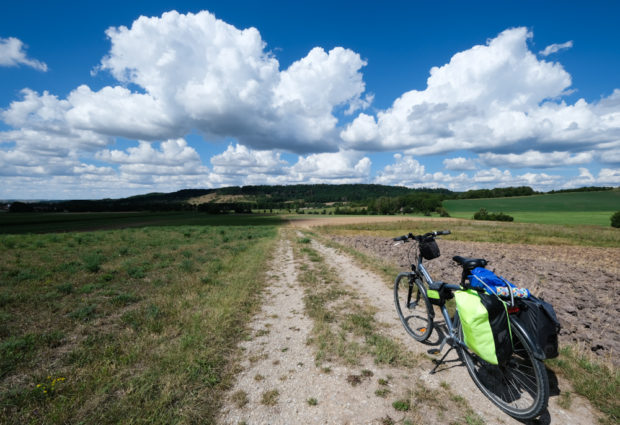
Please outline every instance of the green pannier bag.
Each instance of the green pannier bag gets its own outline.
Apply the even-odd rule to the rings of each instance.
[[[510,358],[512,351],[512,340],[508,315],[505,304],[494,295],[481,294],[472,289],[461,291],[455,291],[455,298],[459,317],[463,331],[464,341],[468,348],[485,361],[491,364],[497,365]]]

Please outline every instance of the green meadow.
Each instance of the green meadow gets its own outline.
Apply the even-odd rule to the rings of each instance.
[[[143,226],[124,229],[37,234],[2,234],[0,241],[0,422],[12,424],[39,423],[214,423],[222,396],[231,383],[241,354],[237,348],[240,339],[249,338],[246,325],[261,303],[261,294],[266,281],[265,270],[277,236],[278,219],[267,217],[219,217],[178,215],[176,226],[172,215],[158,216],[140,216]],[[88,217],[90,228],[117,226],[120,217]],[[20,231],[44,229],[33,215],[15,226]],[[65,216],[65,230],[83,226],[79,220],[73,222]],[[51,228],[61,227],[58,221]]]
[[[610,218],[612,214],[620,209],[620,191],[615,190],[611,191],[589,192],[573,192],[538,195],[523,197],[450,200],[444,201],[443,205],[452,217],[463,218],[472,218],[474,213],[481,208],[485,208],[490,212],[503,212],[514,217],[516,222],[549,224],[585,225],[610,226]]]

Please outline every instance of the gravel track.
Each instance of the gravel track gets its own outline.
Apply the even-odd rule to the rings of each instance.
[[[223,408],[220,423],[233,424],[382,424],[388,417],[395,423],[402,423],[405,417],[414,419],[414,423],[441,424],[462,420],[463,416],[453,417],[438,407],[421,404],[405,415],[392,408],[392,402],[402,395],[416,390],[416,382],[434,390],[449,387],[451,393],[465,399],[468,406],[488,424],[519,424],[514,419],[504,414],[487,400],[478,390],[455,353],[450,353],[447,363],[434,376],[428,373],[432,367],[430,360],[423,361],[415,370],[374,365],[371,359],[360,359],[359,365],[351,366],[336,362],[318,367],[314,363],[316,348],[307,344],[314,324],[304,312],[303,289],[297,280],[301,258],[296,260],[290,240],[282,236],[270,267],[271,284],[267,292],[262,310],[251,323],[253,338],[241,344],[244,354],[240,372]],[[413,354],[426,353],[430,346],[416,342],[407,336],[394,310],[391,283],[362,267],[342,252],[313,240],[311,246],[323,256],[327,264],[337,271],[344,286],[359,295],[360,302],[369,303],[376,309],[375,319],[382,324],[380,328],[385,335],[403,343]],[[599,415],[586,400],[573,394],[570,410],[559,408],[557,393],[570,390],[567,383],[561,381],[553,386],[549,409],[537,423],[580,424],[595,424]],[[375,395],[375,390],[383,388],[376,382],[383,377],[389,377],[389,397],[383,398]],[[372,371],[372,377],[364,378],[354,387],[348,381],[348,377],[359,374],[361,370]],[[264,394],[277,389],[278,396],[272,406],[263,402]],[[363,242],[339,239],[339,243],[346,243],[360,250],[366,250],[360,245],[373,243],[368,239]],[[433,333],[430,343],[437,343],[437,333]],[[245,394],[245,400],[239,402],[240,394]],[[331,369],[325,374],[324,367]]]

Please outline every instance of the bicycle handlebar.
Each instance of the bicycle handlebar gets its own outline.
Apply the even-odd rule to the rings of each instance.
[[[418,242],[425,239],[429,237],[434,237],[442,235],[447,235],[451,234],[450,230],[444,230],[440,231],[437,231],[429,232],[423,235],[413,235],[412,233],[394,238],[392,239],[395,241],[402,241],[406,242],[408,239],[412,239],[418,241]]]

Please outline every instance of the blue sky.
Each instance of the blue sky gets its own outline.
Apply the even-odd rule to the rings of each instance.
[[[620,186],[620,38],[618,2],[390,2],[208,2],[109,1],[105,2],[4,2],[0,9],[0,198],[51,199],[119,197],[148,192],[231,185],[359,182],[465,190],[473,188],[525,185],[544,190],[593,185]]]

